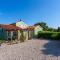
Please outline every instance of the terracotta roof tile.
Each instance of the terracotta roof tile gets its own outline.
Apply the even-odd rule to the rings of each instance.
[[[0,27],[5,29],[8,30],[20,30],[22,29],[14,25],[6,25],[0,24]]]

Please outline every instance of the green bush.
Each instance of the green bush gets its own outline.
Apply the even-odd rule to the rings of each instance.
[[[0,38],[0,43],[6,42],[5,41],[5,39],[1,37]]]
[[[4,40],[4,38],[2,37],[0,37],[0,40]]]
[[[38,33],[37,37],[40,38],[50,39],[59,40],[60,38],[60,32],[38,32]]]

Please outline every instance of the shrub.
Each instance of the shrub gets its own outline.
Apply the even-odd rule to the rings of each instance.
[[[60,38],[60,32],[38,32],[38,33],[37,37],[40,38],[50,39],[59,40]]]
[[[4,41],[6,40],[2,37],[0,37],[0,43],[6,42]]]

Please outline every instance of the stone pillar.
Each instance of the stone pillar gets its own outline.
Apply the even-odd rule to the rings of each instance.
[[[11,40],[12,42],[13,32],[13,31],[11,31]]]
[[[28,31],[28,41],[29,39],[29,29]]]
[[[28,29],[26,32],[26,40],[28,40]]]
[[[20,40],[20,36],[21,36],[20,30],[18,30],[18,40]]]
[[[6,31],[7,35],[6,39],[8,40],[8,31]]]

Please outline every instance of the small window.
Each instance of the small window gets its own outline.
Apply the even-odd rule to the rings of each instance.
[[[13,35],[16,36],[17,36],[17,32],[13,32]]]

